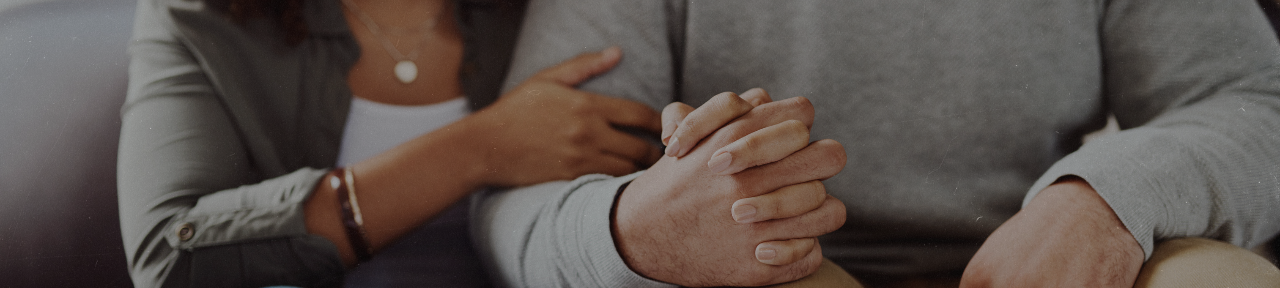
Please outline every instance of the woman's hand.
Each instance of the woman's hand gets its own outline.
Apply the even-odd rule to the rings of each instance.
[[[572,179],[585,174],[600,173],[618,176],[627,174],[649,166],[662,156],[658,148],[636,136],[620,131],[616,127],[631,127],[656,133],[660,130],[658,113],[647,106],[636,102],[593,94],[575,89],[576,85],[617,65],[621,56],[620,50],[614,46],[597,53],[587,53],[537,73],[503,96],[495,103],[465,120],[477,126],[474,142],[484,149],[485,172],[482,181],[488,185],[503,186],[521,186],[556,180]]]
[[[573,86],[616,65],[622,56],[616,47],[597,53],[584,54],[535,75],[490,106],[457,122],[411,140],[347,168],[353,171],[364,221],[364,229],[374,252],[392,243],[477,189],[486,186],[518,186],[577,177],[588,173],[628,174],[661,158],[659,150],[639,138],[617,130],[615,126],[635,127],[656,134],[659,129],[658,113],[643,104],[577,91]],[[337,246],[344,263],[354,265],[356,260],[343,226],[337,203],[336,188],[329,185],[316,185],[315,192],[305,206],[307,232],[325,237]]]

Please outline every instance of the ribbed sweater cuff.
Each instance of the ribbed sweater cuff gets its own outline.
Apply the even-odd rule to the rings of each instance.
[[[570,223],[577,222],[577,225],[569,225],[558,227],[562,235],[578,235],[567,239],[566,243],[559,243],[566,249],[577,249],[583,253],[573,253],[581,256],[573,266],[587,268],[594,271],[580,271],[580,276],[591,275],[581,279],[594,281],[597,287],[676,287],[646,278],[628,268],[617,249],[611,231],[611,212],[616,199],[623,187],[637,177],[639,173],[626,176],[613,178],[601,175],[585,176],[574,182],[581,186],[568,188],[584,192],[580,197],[572,197],[564,204],[567,210],[576,205],[583,213],[561,213],[561,223]],[[572,218],[578,220],[574,221],[567,218]]]
[[[1173,177],[1177,180],[1177,175],[1163,175],[1172,167],[1180,166],[1175,157],[1170,157],[1164,150],[1149,146],[1138,139],[1147,137],[1126,137],[1122,135],[1112,135],[1097,139],[1057,162],[1032,186],[1022,202],[1024,207],[1040,192],[1062,177],[1073,175],[1082,178],[1102,197],[1142,247],[1146,258],[1150,257],[1153,249],[1157,231],[1170,216],[1166,214],[1169,209],[1165,203],[1169,195],[1159,195],[1163,192],[1174,192],[1160,187],[1161,178]]]

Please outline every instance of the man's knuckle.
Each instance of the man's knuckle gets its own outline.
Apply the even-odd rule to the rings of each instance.
[[[831,200],[824,202],[831,206],[830,212],[824,214],[824,223],[829,223],[824,230],[824,233],[828,233],[837,230],[845,224],[847,217],[846,206],[840,201],[833,198],[827,198]]]
[[[762,195],[757,197],[759,199],[757,207],[760,219],[766,219],[782,215],[785,211],[784,206],[786,203],[785,199],[780,199],[781,197],[775,193]]]
[[[814,196],[820,201],[825,200],[827,195],[825,188],[825,184],[821,181],[815,180],[806,183],[806,188],[809,193]]]
[[[688,138],[692,134],[694,130],[701,126],[698,122],[700,121],[694,117],[687,117],[681,122],[674,133],[675,137],[682,138]],[[689,143],[685,143],[686,145]]]
[[[724,92],[717,95],[707,102],[711,111],[708,111],[718,115],[723,114],[736,114],[744,110],[744,105],[746,110],[750,110],[750,104],[745,101],[732,92]],[[726,117],[730,115],[722,115]]]
[[[777,124],[778,128],[783,130],[787,135],[804,134],[808,133],[807,128],[798,120],[793,119],[789,119]]]
[[[815,208],[813,209],[818,209],[830,198],[834,199],[835,198],[827,194],[824,188],[818,188],[810,191],[810,198]],[[842,204],[839,206],[843,207],[843,204],[837,198],[836,202]],[[840,212],[843,213],[843,211]]]
[[[826,197],[825,189],[821,185],[821,181],[810,181],[797,188],[801,190],[797,194],[800,199],[799,203],[810,209],[816,209],[825,201]]]
[[[741,125],[733,124],[726,126],[722,129],[728,137],[736,138],[741,137],[748,134],[754,131],[748,131],[745,126]]]
[[[715,103],[715,105],[723,105],[723,104],[733,100],[733,98],[738,98],[734,93],[727,91],[716,94],[706,103]]]
[[[801,96],[794,99],[797,99],[793,101],[793,108],[799,109],[807,115],[813,115],[814,111],[814,107],[811,101],[805,97]]]
[[[746,100],[736,96],[737,95],[731,95],[735,97],[726,97],[729,99],[727,104],[732,111],[736,114],[740,114],[744,112],[749,111],[756,107]]]
[[[764,140],[760,139],[760,137],[753,135],[749,135],[739,140],[740,144],[739,148],[737,151],[745,153],[749,153],[754,151],[759,148],[763,144]]]
[[[843,166],[840,158],[834,153],[824,151],[819,153],[818,159],[816,159],[815,164],[819,167],[815,167],[818,173],[823,176],[830,176],[826,174],[834,174],[834,171],[838,171]]]
[[[837,169],[842,169],[847,161],[847,156],[842,145],[832,140],[825,140],[816,142],[818,150],[820,154],[820,160],[825,161],[821,164],[828,166],[834,166],[839,168]]]

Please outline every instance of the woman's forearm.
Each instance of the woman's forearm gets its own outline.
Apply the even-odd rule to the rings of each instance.
[[[412,140],[347,168],[353,170],[355,187],[367,237],[375,253],[434,217],[470,193],[484,186],[484,177],[487,167],[483,160],[486,147],[475,143],[477,129],[472,118],[458,122]],[[316,185],[315,191],[304,207],[308,232],[327,238],[337,246],[344,263],[351,267],[357,261],[343,227],[337,195],[331,185]],[[329,177],[321,178],[322,184],[328,184]]]
[[[353,166],[356,191],[370,245],[376,251],[438,214],[472,191],[485,186],[522,186],[557,180],[567,180],[588,174],[626,175],[659,159],[660,151],[640,138],[617,130],[617,126],[638,128],[656,133],[661,130],[657,113],[643,104],[577,91],[573,86],[616,65],[622,54],[616,47],[596,53],[586,53],[532,77],[493,104],[457,122],[415,139]],[[305,207],[308,231],[327,238],[336,244],[345,263],[353,265],[355,257],[342,226],[337,197],[329,185],[318,185]]]

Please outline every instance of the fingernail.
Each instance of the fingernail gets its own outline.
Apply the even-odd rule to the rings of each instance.
[[[673,121],[664,124],[663,131],[665,135],[663,135],[662,141],[665,145],[669,145],[669,139],[674,135],[674,131],[679,125]]]
[[[777,255],[777,250],[770,248],[759,248],[756,252],[756,256],[759,261],[769,261],[774,259]]]
[[[732,157],[731,153],[727,152],[723,152],[715,156],[709,160],[708,165],[709,169],[714,173],[719,174],[724,174],[723,172],[727,170],[732,162]]]
[[[677,137],[672,136],[668,145],[665,152],[667,156],[674,157],[678,157],[677,154],[680,148],[680,144]]]
[[[755,206],[747,204],[739,205],[732,208],[732,215],[735,220],[740,223],[750,223],[754,222],[757,211]]]

